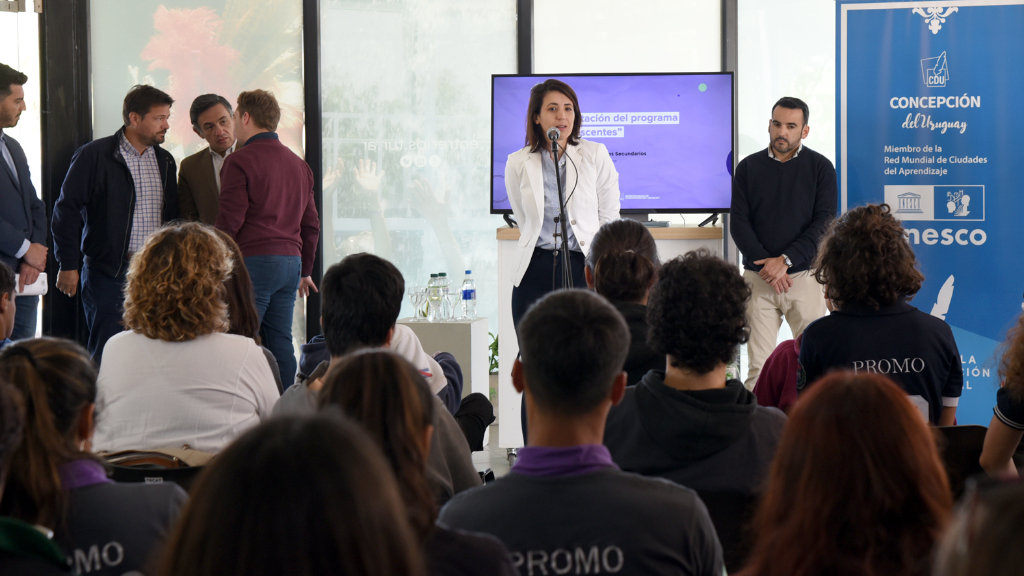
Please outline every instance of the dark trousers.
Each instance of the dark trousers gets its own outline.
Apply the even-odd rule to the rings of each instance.
[[[472,451],[483,451],[483,438],[487,428],[495,419],[493,406],[487,397],[480,393],[471,393],[462,399],[460,407],[454,416],[460,428],[466,437]]]
[[[548,293],[560,289],[562,285],[562,252],[535,248],[531,261],[519,285],[512,288],[511,304],[513,321],[521,349],[522,344],[518,331],[519,323],[531,305]],[[585,272],[585,258],[582,252],[570,251],[570,263],[574,288],[586,288]],[[525,401],[522,402],[521,415],[524,446],[527,440],[527,423]]]
[[[103,349],[108,339],[123,331],[123,306],[124,298],[123,291],[126,277],[124,273],[116,277],[110,276],[97,269],[84,264],[81,273],[81,296],[89,334],[88,349],[97,365],[101,362]]]
[[[13,332],[12,330],[11,340],[17,340],[33,338],[36,336],[39,296],[17,296],[15,299],[16,313]]]

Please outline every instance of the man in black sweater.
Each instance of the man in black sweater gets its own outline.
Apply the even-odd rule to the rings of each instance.
[[[837,188],[835,168],[827,158],[800,143],[809,133],[807,104],[797,98],[783,97],[774,105],[769,126],[770,144],[767,149],[750,155],[739,163],[734,177],[731,210],[732,237],[743,256],[744,278],[753,292],[747,307],[747,316],[751,329],[748,351],[749,369],[744,385],[751,390],[764,362],[774,348],[784,315],[795,338],[813,321],[825,315],[826,307],[822,292],[811,271],[820,239],[837,210]]]

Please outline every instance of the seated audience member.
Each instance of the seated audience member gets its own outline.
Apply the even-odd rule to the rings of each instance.
[[[259,345],[268,361],[280,394],[285,388],[282,382],[278,363],[270,350],[263,346],[259,334],[260,323],[255,301],[254,289],[240,249],[234,239],[222,230],[211,228],[225,244],[231,255],[232,273],[224,283],[225,289],[225,300],[228,310],[229,327],[227,333],[251,338]]]
[[[4,348],[12,342],[11,337],[13,333],[16,315],[15,294],[16,283],[15,279],[15,275],[11,268],[4,263],[0,261],[0,337],[0,349]]]
[[[751,292],[736,267],[700,249],[663,264],[649,302],[650,344],[668,361],[658,370],[649,372],[637,386],[626,391],[623,401],[610,411],[603,441],[622,470],[663,477],[698,491],[735,491],[752,494],[760,490],[787,418],[779,409],[759,407],[755,396],[737,379],[727,380],[727,369],[750,334],[744,313]]]
[[[429,574],[440,576],[502,575],[513,576],[518,574],[511,564],[506,548],[494,537],[435,526],[437,507],[426,474],[426,465],[434,421],[435,401],[425,380],[416,368],[398,354],[380,349],[368,349],[347,355],[334,363],[327,375],[319,403],[323,406],[337,406],[348,416],[363,426],[382,449],[393,470],[414,531],[421,542]]]
[[[422,346],[415,334],[409,327],[396,323],[404,294],[400,299],[388,302],[387,318],[391,318],[392,308],[394,313],[390,326],[393,334],[388,346],[416,366],[426,377],[432,392],[438,396],[463,431],[473,451],[483,450],[483,439],[486,428],[495,420],[493,407],[487,397],[479,393],[472,393],[463,398],[463,377],[461,369],[453,355],[447,352],[437,352],[431,357],[423,351]],[[301,347],[298,381],[303,381],[316,371],[317,367],[330,360],[332,354],[329,350],[323,335],[317,335]],[[343,297],[348,307],[357,307],[362,304],[356,291],[347,291]],[[364,315],[375,314],[375,311],[352,311]],[[348,312],[342,312],[342,321],[346,321]],[[359,257],[368,255],[360,253],[348,257]],[[403,287],[405,280],[399,275]],[[321,317],[321,324],[325,325],[325,319]],[[383,345],[378,342],[370,345],[377,346]],[[350,332],[354,329],[346,327]]]
[[[274,414],[301,414],[314,412],[317,408],[317,396],[323,385],[322,376],[330,364],[345,355],[366,348],[386,348],[394,344],[394,335],[408,328],[396,324],[404,294],[404,279],[395,266],[386,260],[370,254],[361,253],[349,256],[329,268],[323,276],[320,289],[322,312],[321,322],[328,359],[309,372],[311,377],[289,388],[274,408]],[[434,411],[434,428],[428,464],[429,476],[437,499],[444,502],[454,494],[482,483],[473,463],[467,439],[452,416],[438,398],[435,402],[442,408]],[[420,370],[424,370],[423,358],[404,356]],[[402,346],[405,353],[414,348],[423,349],[417,345]],[[426,369],[435,375],[438,369],[432,366]]]
[[[797,380],[799,369],[799,355],[803,334],[796,338],[784,341],[778,345],[766,360],[757,378],[753,391],[759,405],[769,407],[777,407],[787,414],[797,400]]]
[[[132,257],[125,290],[124,322],[128,330],[108,340],[99,376],[98,414],[95,444],[97,450],[112,451],[186,446],[203,452],[216,453],[262,419],[268,417],[279,395],[266,356],[251,338],[224,333],[229,328],[224,282],[231,275],[231,253],[212,229],[196,222],[165,226],[148,237],[142,249]]]
[[[750,561],[741,574],[745,576],[853,576],[882,575],[923,576],[929,573],[933,547],[944,529],[952,506],[952,495],[931,433],[904,392],[887,378],[876,374],[836,372],[816,383],[794,406],[777,451],[752,529],[756,539]]]
[[[0,516],[0,572],[6,576],[44,576],[70,574],[64,553],[52,540],[52,532],[11,517]],[[24,424],[23,405],[21,396],[15,388],[0,380],[0,498],[2,498],[4,486],[15,450],[21,445]]]
[[[655,280],[660,263],[655,242],[651,234],[643,224],[630,219],[619,219],[603,224],[593,238],[584,271],[588,287],[594,289],[608,300],[622,315],[626,321],[631,333],[630,346],[624,368],[628,375],[627,386],[636,385],[648,371],[665,369],[665,355],[657,353],[647,340],[648,326],[646,319],[649,291]]]
[[[1024,435],[1024,315],[1020,316],[1015,327],[1008,332],[999,369],[999,375],[1002,383],[996,394],[996,405],[993,410],[994,414],[986,433],[980,464],[990,475],[997,476],[1007,475],[1015,477],[1019,474],[1012,459]]]
[[[943,321],[919,310],[908,303],[920,289],[924,277],[917,269],[915,256],[899,221],[891,215],[889,205],[882,204],[857,207],[836,219],[822,241],[814,268],[816,280],[825,287],[825,294],[836,309],[831,314],[812,323],[804,332],[799,361],[798,392],[802,392],[831,369],[884,374],[901,386],[928,422],[938,425],[954,425],[957,402],[962,392],[963,376],[959,353],[950,327]]]
[[[359,427],[334,413],[309,416],[275,418],[250,430],[216,457],[193,485],[191,501],[168,540],[158,576],[321,576],[330,575],[363,576],[423,576],[423,562],[394,477],[380,451]]]
[[[458,495],[441,510],[439,521],[444,526],[493,534],[506,544],[522,576],[550,573],[694,574],[721,576],[723,572],[722,550],[704,505],[693,491],[659,478],[648,478],[620,471],[601,442],[609,409],[623,398],[627,377],[622,368],[629,346],[629,329],[619,313],[603,297],[581,289],[552,292],[533,305],[519,324],[521,357],[512,368],[513,383],[524,395],[530,426],[529,446],[522,448],[509,474],[486,486]]]
[[[184,491],[175,484],[115,483],[108,479],[102,461],[90,451],[95,411],[97,373],[88,352],[73,342],[50,338],[20,341],[0,352],[0,380],[14,383],[26,400],[24,439],[14,456],[11,472],[0,506],[0,513],[53,530],[55,541],[69,558],[76,573],[118,576],[135,571],[145,571],[153,553],[157,551],[187,497]]]
[[[991,486],[986,485],[965,497],[958,509],[949,529],[940,541],[933,576],[1018,576],[1024,573],[1020,556],[1012,550],[1019,550],[1021,535],[1024,531],[1024,486],[1016,482]]]

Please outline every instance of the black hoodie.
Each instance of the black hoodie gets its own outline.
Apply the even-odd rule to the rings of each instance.
[[[615,301],[610,301],[622,315],[626,321],[631,334],[631,341],[630,346],[623,370],[627,372],[628,376],[627,385],[632,386],[636,384],[651,370],[664,370],[666,363],[666,355],[656,353],[647,341],[648,325],[646,320],[647,306],[643,304]]]
[[[715,492],[730,491],[753,493],[759,492],[778,444],[787,417],[778,409],[758,406],[754,395],[737,380],[729,380],[724,388],[696,391],[680,391],[664,385],[664,371],[650,371],[636,387],[627,388],[623,401],[612,409],[607,420],[604,441],[614,460],[623,470],[665,478],[697,491]]]

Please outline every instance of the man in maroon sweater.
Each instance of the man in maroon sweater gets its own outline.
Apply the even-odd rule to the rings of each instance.
[[[281,115],[279,105],[272,94],[262,89],[239,94],[235,114],[236,141],[244,146],[226,158],[221,171],[221,189],[216,226],[231,235],[239,245],[254,286],[257,307],[267,348],[273,353],[279,365],[282,381],[289,385],[294,379],[296,364],[291,335],[291,327],[296,291],[303,297],[316,288],[310,277],[319,235],[319,222],[313,195],[314,179],[309,166],[280,142],[275,132]]]

